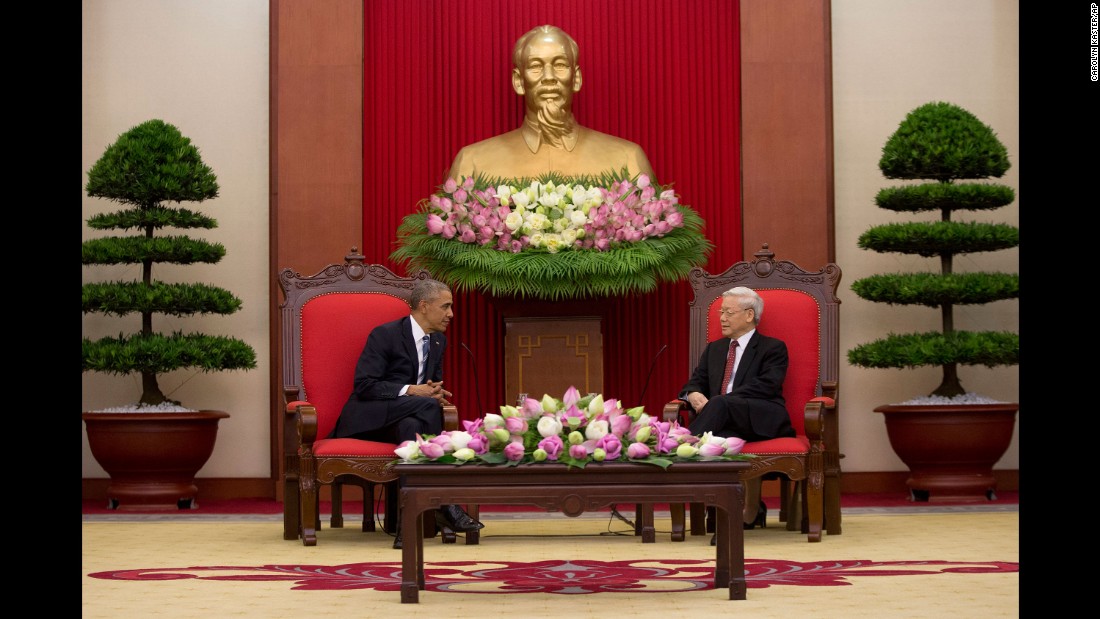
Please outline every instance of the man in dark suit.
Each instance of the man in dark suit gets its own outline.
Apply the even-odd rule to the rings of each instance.
[[[416,439],[416,435],[437,435],[443,431],[442,407],[452,393],[442,387],[442,364],[446,341],[444,333],[453,316],[453,297],[448,287],[439,281],[428,279],[416,281],[409,298],[411,315],[380,325],[371,331],[356,366],[352,391],[330,436],[334,438],[350,438],[396,443]],[[456,505],[441,507],[436,516],[438,524],[463,532],[480,530],[483,526]],[[390,483],[386,500],[387,522],[397,522],[397,487]],[[398,530],[394,548],[401,548],[401,536]]]
[[[743,438],[746,442],[795,436],[785,404],[782,389],[788,366],[788,351],[784,341],[760,334],[756,329],[763,315],[764,303],[760,295],[748,287],[735,287],[722,293],[720,320],[723,337],[708,344],[690,378],[677,397],[692,407],[697,414],[688,426],[694,436],[709,432],[715,436]],[[744,519],[747,529],[764,522],[765,508],[759,498],[761,481],[759,477],[747,481]]]

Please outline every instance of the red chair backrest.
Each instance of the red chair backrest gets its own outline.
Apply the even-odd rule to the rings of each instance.
[[[343,264],[330,264],[314,275],[304,276],[290,268],[280,271],[278,279],[285,297],[280,313],[282,338],[280,348],[283,406],[295,401],[309,401],[317,410],[317,438],[323,439],[332,431],[345,402],[352,392],[356,364],[371,330],[380,324],[408,315],[411,309],[407,301],[416,282],[430,276],[425,270],[412,277],[398,276],[383,265],[363,263],[364,257],[353,247]]]
[[[301,309],[301,360],[303,397],[316,407],[318,418],[318,438],[327,437],[334,427],[343,406],[352,391],[355,367],[370,332],[376,326],[409,314],[411,309],[404,298],[381,292],[343,292],[321,295],[308,300]]]
[[[819,393],[820,380],[819,361],[821,357],[820,326],[821,309],[815,298],[801,291],[782,289],[762,289],[756,290],[764,300],[764,311],[757,328],[760,333],[783,340],[788,348],[789,364],[783,390],[784,396],[793,427],[798,435],[805,435],[803,413],[806,403]],[[722,297],[718,296],[710,304],[706,319],[706,330],[708,342],[722,337],[719,315]]]

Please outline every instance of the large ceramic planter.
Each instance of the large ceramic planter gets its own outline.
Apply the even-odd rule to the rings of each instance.
[[[883,414],[889,439],[894,451],[910,469],[910,476],[906,482],[911,492],[911,499],[919,501],[967,501],[990,500],[995,498],[996,481],[993,475],[993,466],[1006,452],[1011,441],[1019,405],[1014,403],[972,405],[888,405],[876,407],[874,411]]]
[[[228,413],[220,411],[196,411],[161,413],[121,413],[87,412],[81,414],[86,426],[90,449],[94,458],[111,477],[107,492],[109,508],[122,510],[173,510],[193,507],[198,490],[194,477],[213,453],[219,420],[230,417]]]

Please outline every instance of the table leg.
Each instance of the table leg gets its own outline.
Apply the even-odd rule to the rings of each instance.
[[[730,562],[732,541],[731,537],[732,523],[732,510],[728,509],[728,501],[716,507],[716,560],[714,574],[714,586],[716,590],[729,586],[731,582]]]
[[[402,489],[400,494],[401,514],[400,532],[403,537],[402,554],[402,568],[401,603],[419,603],[419,591],[424,585],[423,558],[423,508],[412,504],[407,489]]]
[[[742,525],[745,488],[742,482],[738,481],[734,484],[733,493],[733,501],[727,518],[720,522],[725,522],[727,528],[729,541],[727,551],[730,574],[728,582],[730,600],[745,600],[747,596],[747,585],[745,576],[744,555],[744,529]],[[715,588],[719,587],[716,582]]]

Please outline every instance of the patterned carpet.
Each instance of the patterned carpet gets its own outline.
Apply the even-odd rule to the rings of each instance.
[[[131,616],[186,617],[302,617],[316,614],[320,606],[327,615],[380,617],[401,612],[434,617],[482,617],[502,613],[526,617],[605,617],[609,614],[640,619],[736,613],[756,619],[811,614],[816,617],[1019,617],[1019,504],[976,506],[920,506],[924,511],[867,507],[845,509],[844,533],[812,545],[771,517],[768,528],[745,532],[748,600],[730,602],[727,591],[712,588],[714,551],[705,535],[677,543],[669,541],[667,513],[657,512],[658,543],[643,544],[622,521],[600,512],[569,518],[560,514],[486,513],[481,545],[442,544],[438,538],[425,543],[427,585],[417,605],[400,605],[400,557],[385,532],[361,532],[359,516],[349,516],[344,528],[322,527],[316,548],[282,539],[281,521],[272,514],[142,515],[84,515],[82,525],[82,604],[84,618]]]

